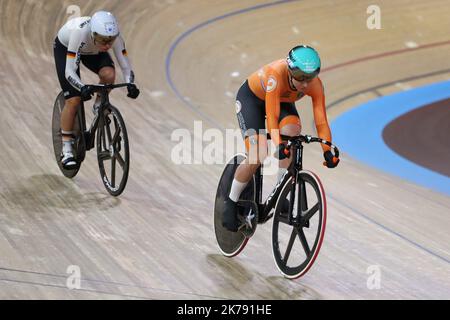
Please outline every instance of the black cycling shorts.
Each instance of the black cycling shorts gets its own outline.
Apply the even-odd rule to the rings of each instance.
[[[59,40],[57,36],[54,42],[54,56],[56,69],[60,85],[64,93],[65,100],[73,97],[80,96],[80,92],[68,82],[65,76],[66,59],[67,53],[67,48]],[[81,55],[80,60],[88,69],[97,74],[101,68],[106,67],[114,67],[114,63],[111,57],[108,52],[100,52],[95,55]],[[80,69],[78,68],[76,73],[80,78]]]
[[[266,127],[265,118],[266,120],[265,102],[257,97],[257,96],[250,90],[247,79],[238,91],[236,99],[236,111],[238,120],[244,139],[255,134],[266,134]],[[294,116],[300,118],[294,103],[281,102],[280,105],[280,110],[279,123],[288,116]]]

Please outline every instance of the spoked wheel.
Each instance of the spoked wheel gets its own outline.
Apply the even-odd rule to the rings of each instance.
[[[124,121],[120,113],[115,107],[109,105],[103,109],[104,114],[103,123],[101,119],[97,131],[97,154],[99,169],[104,186],[111,195],[116,196],[120,195],[123,191],[127,183],[129,168],[129,146],[127,133]]]
[[[63,167],[61,163],[62,149],[62,137],[60,124],[61,118],[61,114],[65,104],[65,100],[62,92],[60,92],[55,101],[53,110],[52,123],[52,136],[54,152],[55,158],[59,168],[65,177],[69,178],[73,178],[78,172],[80,168],[81,163],[84,157],[84,137],[80,133],[80,129],[81,125],[80,120],[81,119],[80,114],[80,107],[76,116],[73,129],[75,137],[76,137],[74,145],[74,154],[76,158],[78,164],[76,168],[68,170]]]
[[[284,185],[279,198],[277,202],[274,217],[272,235],[272,242],[274,258],[278,268],[285,277],[293,279],[303,276],[312,266],[320,250],[324,236],[326,223],[326,201],[324,191],[319,179],[314,173],[307,171],[301,171],[295,189],[295,194],[293,191],[292,177],[290,177]],[[292,206],[292,215],[288,214]]]
[[[242,193],[240,198],[240,202],[244,202],[250,205],[242,206],[238,206],[238,215],[241,225],[238,232],[231,232],[222,226],[224,206],[224,200],[228,197],[235,172],[238,166],[246,157],[241,154],[237,154],[227,163],[220,179],[216,195],[214,213],[214,227],[217,243],[222,254],[228,257],[232,257],[237,255],[243,250],[247,243],[249,238],[255,231],[257,223],[257,212],[252,213],[253,207],[251,203],[255,201],[255,185],[254,178],[250,181]],[[252,217],[246,221],[244,217]]]

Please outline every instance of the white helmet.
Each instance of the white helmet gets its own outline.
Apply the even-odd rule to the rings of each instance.
[[[116,38],[119,34],[119,29],[117,21],[113,14],[109,12],[103,11],[97,11],[91,18],[90,24],[91,28],[91,34],[92,38],[96,43],[105,44],[112,43]]]

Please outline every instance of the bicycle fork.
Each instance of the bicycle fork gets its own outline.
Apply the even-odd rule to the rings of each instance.
[[[105,120],[104,114],[103,114],[106,104],[103,103],[104,98],[102,98],[102,102],[98,107],[97,111],[89,129],[85,131],[85,133],[86,149],[89,150],[93,148],[95,143],[95,136],[96,130],[102,127],[103,127]],[[84,115],[83,113],[83,117],[84,119]]]
[[[303,147],[301,143],[294,144],[294,163],[292,164],[290,169],[293,170],[292,179],[292,189],[290,195],[288,220],[290,225],[304,225],[305,227],[309,227],[309,221],[303,222],[302,220],[303,218],[301,213],[307,211],[306,187],[305,182],[301,179],[300,174],[302,169],[302,165]],[[293,213],[294,209],[295,194],[297,193],[297,213],[295,217]]]
[[[298,178],[293,178],[292,183],[292,189],[290,194],[289,209],[289,213],[288,220],[290,225],[302,225],[305,227],[309,227],[309,221],[303,222],[302,212],[307,211],[308,205],[307,207],[306,190],[306,186],[304,181],[300,178],[298,173]],[[297,213],[294,218],[294,203],[296,193],[297,195]]]

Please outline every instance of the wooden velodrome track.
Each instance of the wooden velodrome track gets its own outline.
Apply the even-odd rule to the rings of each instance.
[[[239,1],[195,0],[72,1],[0,0],[0,299],[114,299],[133,298],[158,299],[450,299],[450,198],[385,174],[347,157],[344,150],[341,163],[335,171],[323,168],[319,146],[306,148],[305,166],[319,174],[327,192],[329,214],[324,244],[314,267],[301,279],[290,281],[280,276],[272,257],[270,223],[261,226],[240,255],[232,259],[223,257],[217,248],[212,223],[212,212],[216,187],[223,165],[175,165],[170,158],[172,148],[171,133],[178,128],[194,129],[194,121],[203,121],[203,128],[237,128],[233,96],[244,78],[261,65],[284,56],[291,47],[299,43],[313,44],[321,54],[324,70],[321,77],[325,85],[330,120],[359,103],[406,88],[448,79],[450,75],[449,1],[378,1],[382,16],[382,30],[368,30],[366,9],[373,1],[297,1],[244,10],[271,1],[243,0]],[[58,29],[69,17],[67,7],[78,4],[84,16],[102,8],[113,11],[118,17],[142,94],[137,101],[127,99],[123,90],[112,93],[113,103],[120,107],[128,128],[131,146],[131,171],[126,191],[118,198],[109,197],[100,181],[95,153],[89,153],[78,176],[72,180],[63,178],[54,160],[51,135],[51,118],[53,102],[59,90],[53,59],[52,42]],[[309,98],[298,103],[305,133],[314,134]],[[66,285],[70,265],[80,266],[82,288],[70,291]],[[370,267],[376,265],[381,272],[380,288],[370,290],[367,285]],[[86,82],[96,81],[84,68],[81,75]],[[412,42],[429,47],[405,51]]]

